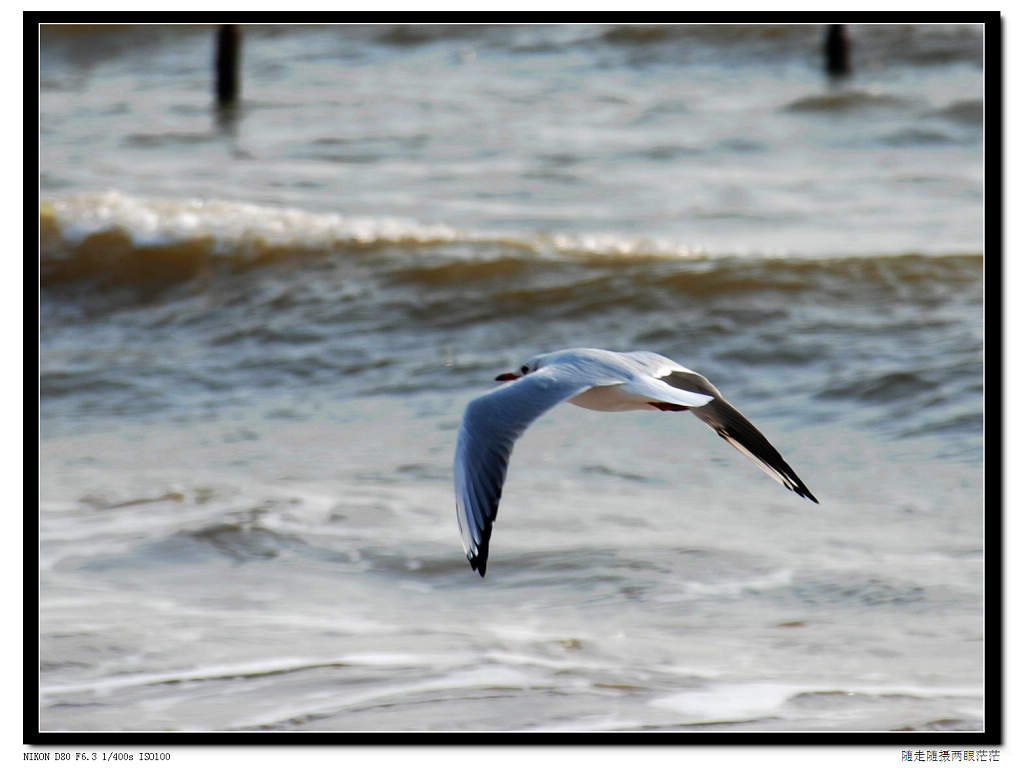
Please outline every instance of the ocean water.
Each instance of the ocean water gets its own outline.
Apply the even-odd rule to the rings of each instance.
[[[241,103],[228,111],[211,105],[212,27],[44,27],[40,37],[40,302],[39,717],[43,731],[977,731],[984,728],[983,455],[984,410],[983,29],[975,26],[851,26],[853,75],[832,81],[822,73],[820,26],[245,26]],[[655,350],[707,375],[776,445],[822,504],[789,494],[687,413],[598,413],[563,405],[540,418],[515,446],[484,580],[470,570],[458,539],[451,474],[455,438],[464,405],[534,353],[575,346]]]

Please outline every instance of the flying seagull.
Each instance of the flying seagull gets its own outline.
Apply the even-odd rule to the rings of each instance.
[[[575,348],[538,355],[525,362],[517,372],[502,373],[495,378],[505,384],[468,402],[458,434],[454,465],[457,519],[466,555],[472,568],[485,576],[490,538],[513,444],[534,420],[562,401],[597,411],[653,410],[668,411],[690,411],[775,480],[802,497],[819,502],[768,440],[702,375],[654,352],[642,351],[620,353],[601,349]]]

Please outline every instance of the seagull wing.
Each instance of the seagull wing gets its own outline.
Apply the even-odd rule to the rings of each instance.
[[[674,371],[662,378],[667,384],[687,391],[710,395],[714,398],[705,406],[690,409],[692,413],[715,430],[717,434],[750,459],[769,476],[798,495],[819,503],[816,498],[777,451],[757,428],[721,395],[719,391],[703,375],[690,371]]]
[[[472,568],[485,575],[492,525],[496,515],[509,460],[514,443],[534,420],[559,403],[589,389],[594,383],[581,376],[578,370],[552,365],[502,386],[471,401],[466,407],[457,440],[454,470],[457,518],[466,554]]]

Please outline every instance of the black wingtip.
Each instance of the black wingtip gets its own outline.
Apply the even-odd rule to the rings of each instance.
[[[474,555],[467,556],[470,565],[473,570],[478,572],[481,578],[485,577],[489,549],[488,542],[484,542],[480,547],[478,552]]]
[[[819,504],[818,500],[808,488],[801,482],[798,487],[793,488],[794,492],[800,496],[808,499],[814,503]]]

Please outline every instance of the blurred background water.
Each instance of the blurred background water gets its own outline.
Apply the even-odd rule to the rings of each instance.
[[[213,26],[42,26],[40,38],[40,713],[43,730],[976,730],[983,727],[983,30],[979,25],[849,26],[853,74],[838,80],[822,73],[822,26],[243,26],[241,103],[224,111],[212,105]],[[450,481],[454,439],[464,403],[531,354],[569,346],[656,350],[704,373],[771,438],[822,503],[819,507],[786,493],[690,415],[552,410],[523,437],[513,457],[485,581],[471,573],[460,548]]]

